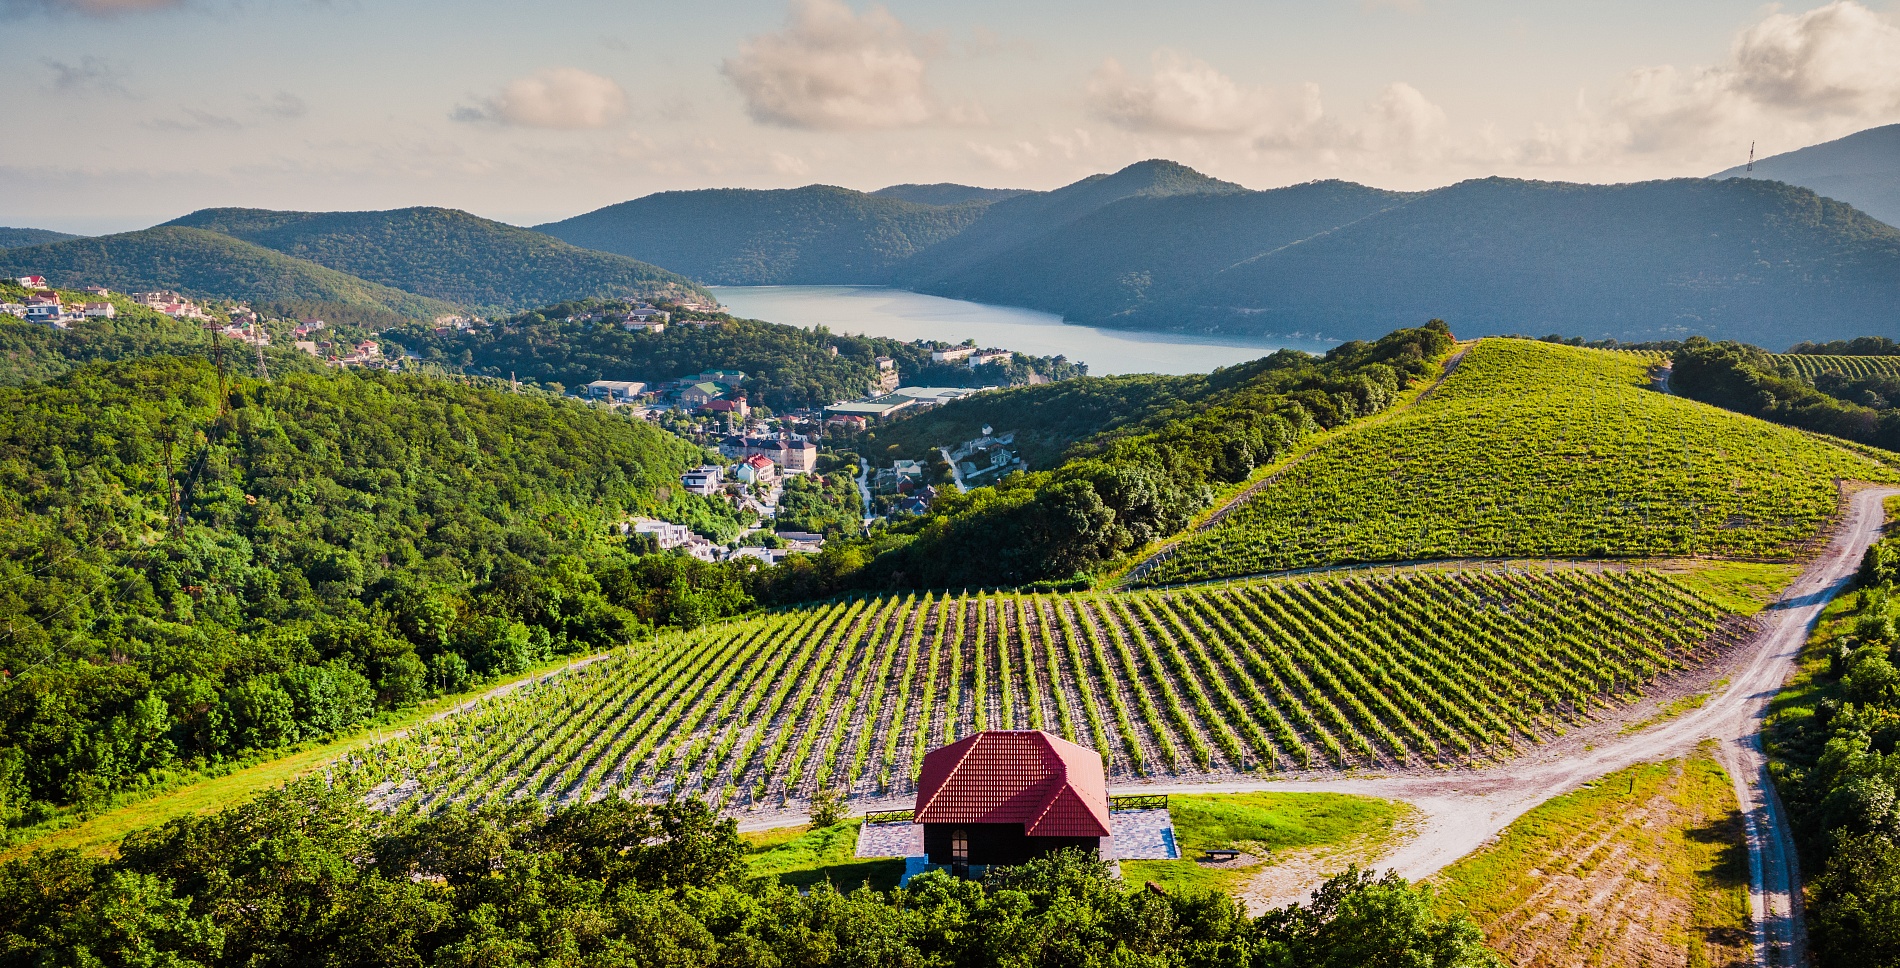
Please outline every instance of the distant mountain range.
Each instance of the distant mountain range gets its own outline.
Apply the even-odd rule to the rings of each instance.
[[[1824,196],[1849,203],[1864,212],[1891,225],[1900,226],[1900,123],[1862,131],[1844,138],[1757,160],[1750,171],[1747,166],[1739,166],[1711,176],[1718,179],[1741,178],[1776,180],[1808,188]]]
[[[1051,311],[1073,322],[1114,327],[1244,335],[1365,338],[1440,316],[1463,335],[1525,332],[1650,341],[1700,334],[1777,346],[1808,339],[1900,333],[1900,232],[1852,207],[1799,186],[1749,179],[1681,179],[1622,185],[1586,185],[1489,178],[1408,194],[1331,180],[1256,192],[1156,159],[1050,191],[995,196],[959,186],[898,186],[872,194],[825,186],[779,191],[713,190],[648,196],[539,228],[569,241],[650,261],[711,284],[870,284]]]
[[[331,304],[424,319],[455,310],[455,305],[355,277],[305,259],[296,258],[220,233],[184,226],[162,226],[134,232],[74,239],[0,251],[0,275],[44,274],[53,285],[70,288],[96,283],[118,291],[170,289],[194,296],[305,304]]]
[[[197,297],[239,299],[279,304],[299,312],[338,313],[344,307],[366,322],[388,315],[421,320],[465,308],[513,310],[590,297],[711,297],[704,289],[682,276],[621,255],[577,247],[544,234],[450,209],[414,208],[380,212],[315,213],[226,208],[202,210],[149,230],[85,238],[38,230],[0,230],[0,242],[18,238],[19,245],[0,247],[0,273],[45,275],[57,286],[99,284],[120,290],[171,289]]]
[[[166,224],[214,231],[396,289],[466,306],[496,309],[524,309],[578,298],[705,294],[698,286],[672,272],[610,252],[580,248],[540,233],[451,209],[420,207],[385,211],[319,213],[228,208],[203,209]]]

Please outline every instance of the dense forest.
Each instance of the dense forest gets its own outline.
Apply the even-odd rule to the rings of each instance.
[[[35,228],[0,227],[0,249],[28,246],[60,241],[80,237],[72,234]]]
[[[1794,680],[1778,698],[1765,733],[1778,792],[1788,806],[1808,881],[1807,927],[1822,966],[1900,965],[1900,847],[1900,684],[1900,601],[1894,590],[1900,582],[1900,538],[1886,538],[1868,549],[1859,576],[1859,590],[1825,617]]]
[[[384,285],[462,305],[512,310],[589,297],[674,298],[690,295],[710,299],[705,290],[675,274],[618,254],[579,248],[538,232],[485,219],[455,209],[413,208],[388,211],[317,213],[226,208],[200,210],[166,224],[213,231]]]
[[[1736,342],[1714,342],[1695,336],[1674,353],[1669,387],[1683,396],[1772,421],[1893,450],[1900,450],[1900,377],[1879,373],[1857,376],[1825,371],[1814,374],[1811,382],[1801,378],[1792,367],[1780,366],[1772,355],[1759,348]]]
[[[739,370],[747,374],[744,389],[751,404],[782,412],[859,398],[869,390],[878,355],[892,357],[904,384],[932,386],[983,386],[1025,381],[1031,372],[1057,380],[1085,374],[1085,366],[1064,359],[1021,356],[979,368],[931,361],[932,345],[811,330],[753,320],[721,318],[715,325],[698,326],[676,322],[660,333],[628,332],[617,325],[578,318],[620,304],[588,300],[559,304],[510,317],[497,326],[440,334],[420,325],[385,332],[423,360],[475,374],[530,381],[551,389],[576,387],[599,379],[660,382],[715,369]]]
[[[1311,433],[1377,412],[1392,404],[1403,390],[1428,374],[1452,347],[1452,334],[1441,320],[1420,328],[1397,331],[1374,343],[1344,343],[1320,359],[1288,351],[1207,375],[1196,393],[1175,399],[1157,394],[1140,417],[1075,444],[1054,470],[1013,474],[994,486],[941,496],[928,512],[854,542],[833,542],[819,555],[791,561],[761,576],[760,596],[792,601],[850,588],[989,587],[1071,579],[1183,528],[1194,514],[1209,507],[1218,489],[1244,480]],[[1027,394],[1085,394],[1094,390],[1121,400],[1137,382],[1091,379],[1028,389]],[[943,408],[949,416],[962,402]]]
[[[819,885],[806,894],[770,879],[748,880],[736,826],[699,800],[640,806],[616,798],[548,812],[536,801],[422,817],[376,814],[348,793],[306,783],[212,815],[185,819],[127,837],[110,861],[61,852],[39,854],[0,866],[0,962],[50,966],[143,965],[197,968],[286,965],[369,966],[802,966],[841,965],[1204,968],[1493,968],[1500,964],[1469,919],[1434,915],[1430,891],[1352,869],[1326,882],[1310,906],[1284,908],[1254,919],[1224,894],[1127,890],[1103,862],[1070,851],[965,882],[935,871],[890,892]]]
[[[375,714],[532,666],[558,654],[613,647],[662,625],[689,626],[752,608],[740,570],[673,555],[635,556],[608,526],[625,514],[682,511],[676,475],[702,458],[698,448],[640,421],[540,395],[498,393],[426,378],[346,371],[291,373],[271,382],[223,377],[203,358],[158,357],[83,367],[47,383],[0,391],[0,618],[9,631],[0,644],[0,814],[15,825],[42,820],[54,804],[97,804],[177,770],[330,734]]]
[[[43,275],[55,286],[74,289],[99,284],[119,292],[168,288],[194,298],[222,298],[263,302],[298,301],[359,306],[410,318],[429,319],[455,310],[453,304],[376,283],[215,232],[171,226],[93,238],[83,238],[0,251],[0,276]]]

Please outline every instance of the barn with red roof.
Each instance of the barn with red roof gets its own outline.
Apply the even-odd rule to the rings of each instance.
[[[920,774],[914,821],[923,827],[924,852],[929,862],[958,869],[1020,863],[1065,847],[1098,851],[1112,830],[1103,761],[1098,753],[1040,730],[1006,730],[979,732],[925,754]]]

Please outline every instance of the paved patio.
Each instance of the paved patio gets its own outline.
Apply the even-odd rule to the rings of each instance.
[[[1103,842],[1103,858],[1112,861],[1157,859],[1164,860],[1179,859],[1180,855],[1168,811],[1163,809],[1117,811],[1111,812],[1111,836]],[[920,857],[923,853],[923,825],[901,822],[895,823],[865,824],[860,828],[856,856],[861,858],[884,857]]]

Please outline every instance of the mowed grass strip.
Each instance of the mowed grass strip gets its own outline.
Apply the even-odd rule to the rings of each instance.
[[[1468,351],[1458,369],[1427,399],[1405,413],[1333,439],[1296,462],[1215,528],[1183,541],[1142,579],[1145,584],[1172,584],[1333,564],[1451,558],[1738,557],[1790,560],[1803,552],[1838,508],[1838,480],[1897,481],[1894,470],[1806,434],[1649,389],[1648,360],[1632,355],[1511,339],[1484,339]]]
[[[1488,942],[1518,968],[1588,965],[1736,966],[1750,964],[1748,866],[1743,825],[1729,778],[1705,749],[1686,759],[1638,766],[1614,773],[1583,789],[1546,802],[1509,827],[1496,842],[1433,877],[1441,912],[1468,913],[1486,933]]]
[[[1257,793],[1170,795],[1168,808],[1182,860],[1122,861],[1123,878],[1131,884],[1153,882],[1170,891],[1214,891],[1243,896],[1248,885],[1279,860],[1297,854],[1304,863],[1329,854],[1375,855],[1399,836],[1406,823],[1416,815],[1415,809],[1401,802],[1345,794],[1261,792]],[[1202,853],[1212,849],[1239,850],[1243,855],[1235,861],[1209,862]],[[1343,870],[1348,860],[1340,859],[1335,866]]]
[[[902,858],[859,858],[855,855],[862,819],[851,818],[828,827],[798,826],[740,834],[747,848],[746,864],[748,877],[772,879],[803,890],[820,883],[827,883],[844,892],[864,885],[883,891],[896,887],[901,879],[906,864]]]

